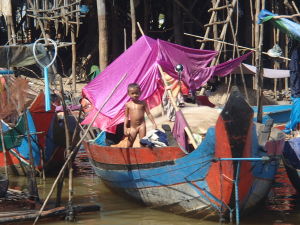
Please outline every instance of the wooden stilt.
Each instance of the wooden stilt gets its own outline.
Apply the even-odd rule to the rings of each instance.
[[[4,157],[5,171],[6,178],[8,178],[8,174],[7,159],[7,151],[5,145],[3,131],[2,121],[0,119],[0,130],[1,140]]]
[[[127,39],[126,28],[123,29],[124,37],[124,51],[126,51],[127,47]]]
[[[27,115],[27,109],[25,109],[24,112],[24,116],[25,128],[27,136],[27,140],[28,144],[30,161],[30,169],[28,172],[27,176],[28,180],[29,198],[30,200],[34,200],[35,202],[39,202],[39,197],[36,179],[35,173],[35,169],[34,162],[32,146],[30,130],[29,129]]]
[[[130,12],[131,18],[132,34],[132,45],[136,40],[136,20],[135,11],[134,0],[130,0]]]
[[[127,76],[127,74],[124,74],[124,75],[121,79],[116,85],[115,87],[110,94],[106,99],[102,105],[94,116],[91,122],[85,131],[81,138],[78,142],[72,149],[71,153],[66,160],[58,175],[51,188],[39,212],[33,224],[34,225],[35,225],[43,211],[51,196],[58,182],[58,181],[62,175],[70,161],[74,160],[75,157],[83,141],[86,137],[89,131],[97,117],[103,108],[107,103],[110,98],[111,98],[115,91]]]
[[[76,29],[74,24],[72,24],[71,27],[71,42],[73,43],[72,46],[72,80],[73,78],[72,86],[73,92],[76,93],[76,59],[77,55],[76,50],[76,38],[75,29]]]
[[[98,23],[99,37],[99,63],[100,71],[103,71],[107,65],[108,61],[107,54],[108,49],[107,38],[107,34],[106,15],[106,7],[105,0],[96,0],[97,4]]]
[[[259,32],[260,30],[258,37],[259,35],[258,49],[258,53],[256,56],[256,64],[257,70],[256,74],[257,80],[257,105],[258,109],[257,116],[257,122],[262,123],[262,118],[263,112],[262,107],[262,99],[263,95],[262,91],[263,87],[263,65],[261,53],[262,52],[263,40],[263,24],[261,24],[260,27]],[[263,8],[264,8],[265,2],[264,0],[261,1],[262,7]],[[260,0],[257,0],[258,7],[260,7]]]
[[[67,107],[65,101],[63,83],[61,75],[59,78],[60,86],[60,97],[63,108],[64,115],[63,118],[65,130],[66,142],[66,146],[67,156],[70,155],[70,134],[69,125],[67,120],[68,114]],[[61,202],[61,197],[63,185],[64,180],[65,176],[65,172],[64,172],[58,184],[57,190],[56,207],[60,206]]]

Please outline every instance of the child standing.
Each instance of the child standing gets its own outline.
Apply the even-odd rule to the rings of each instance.
[[[128,85],[128,95],[129,95],[131,99],[130,101],[126,103],[125,108],[124,134],[128,137],[129,142],[129,146],[127,147],[132,147],[133,144],[136,138],[137,134],[139,134],[139,138],[142,139],[146,134],[146,124],[144,115],[145,111],[148,117],[151,121],[153,123],[154,129],[157,129],[157,126],[151,113],[145,101],[138,100],[140,96],[141,92],[140,87],[137,83],[133,83]]]

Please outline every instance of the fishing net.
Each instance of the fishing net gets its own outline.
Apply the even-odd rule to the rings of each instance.
[[[23,110],[26,103],[28,87],[28,81],[22,78],[17,78],[11,82],[6,82],[9,80],[5,77],[1,77],[0,88],[0,119],[4,119],[8,117],[15,112],[17,112],[19,116]]]
[[[27,97],[28,83],[26,79],[20,78],[16,78],[13,82],[9,82],[7,77],[1,77],[0,82],[0,120],[6,119],[6,121],[11,122],[14,120],[18,121],[15,127],[9,128],[7,124],[3,123],[4,124],[0,126],[5,128],[3,134],[4,141],[6,149],[10,149],[19,146],[21,143],[22,138],[25,133],[24,119],[24,115],[21,115],[25,107]],[[2,145],[3,145],[1,140],[0,145],[0,149],[2,152]],[[12,117],[17,116],[17,119]]]

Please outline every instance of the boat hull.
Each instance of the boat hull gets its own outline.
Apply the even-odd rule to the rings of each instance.
[[[300,193],[300,158],[299,160],[300,154],[300,138],[298,137],[299,138],[294,138],[288,141],[286,141],[284,148],[283,155],[282,155],[285,168],[288,176],[293,186],[296,190],[299,195]]]
[[[153,208],[162,209],[181,215],[196,217],[216,219],[221,217],[232,218],[233,209],[237,206],[241,214],[245,213],[256,207],[267,195],[277,170],[278,161],[236,161],[231,159],[260,158],[268,154],[258,143],[256,128],[252,122],[253,112],[251,108],[239,95],[235,94],[230,96],[229,100],[219,117],[216,126],[208,129],[205,139],[194,151],[187,153],[178,147],[144,148],[121,148],[105,146],[101,146],[92,141],[83,143],[94,171],[104,182],[107,186],[121,194],[131,197]],[[267,146],[277,145],[274,140],[273,144]]]
[[[63,125],[59,121],[53,108],[49,112],[45,112],[44,103],[44,94],[42,93],[36,97],[36,98],[32,104],[28,109],[26,113],[28,124],[28,128],[31,134],[31,140],[30,140],[33,156],[35,169],[38,174],[44,170],[49,176],[57,173],[65,161],[65,133]],[[6,157],[8,170],[9,174],[18,175],[26,175],[30,170],[30,155],[29,142],[27,138],[26,131],[24,130],[8,127],[10,126],[2,121],[3,132],[16,129],[15,136],[23,136],[20,139],[20,143],[7,151]],[[0,151],[0,170],[4,172],[5,168],[4,153]],[[24,120],[24,114],[19,119],[19,121]]]

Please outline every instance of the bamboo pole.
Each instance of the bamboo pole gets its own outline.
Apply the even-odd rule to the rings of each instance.
[[[286,15],[274,16],[273,19],[277,19],[286,18],[291,19],[295,17],[299,17],[300,15],[300,13],[296,13],[298,14],[288,15]]]
[[[71,153],[66,160],[58,175],[53,184],[38,214],[33,224],[34,225],[36,224],[45,207],[49,200],[52,194],[57,183],[66,167],[69,163],[71,159],[73,159],[76,155],[83,141],[87,135],[90,129],[95,121],[97,117],[108,101],[112,96],[121,83],[127,76],[129,74],[124,74],[124,75],[116,85],[115,87],[106,99],[102,105],[99,109],[95,114],[91,122],[85,131],[81,138],[76,145],[72,149]]]
[[[124,51],[126,51],[127,47],[127,37],[125,36],[127,36],[126,32],[126,28],[123,29],[124,39]]]
[[[75,44],[72,45],[72,76],[73,80],[72,84],[72,88],[75,94],[76,92],[76,59],[77,55],[76,50],[76,41],[75,29],[75,25],[71,25],[71,42]]]
[[[107,65],[108,61],[107,56],[108,47],[107,38],[107,34],[106,15],[106,7],[105,0],[97,0],[97,5],[98,23],[99,43],[99,47],[98,45],[99,51],[99,63],[100,71],[103,71]]]
[[[213,38],[216,39],[218,38],[218,25],[216,24],[214,24],[212,28],[213,30]],[[216,10],[213,10],[212,14],[214,13],[215,15],[213,19],[212,23],[216,23],[217,21],[217,14]],[[219,4],[219,1],[215,0],[212,0],[213,8],[214,6]],[[213,42],[214,46],[214,49],[218,48],[217,47],[217,42]],[[211,26],[209,26],[205,29],[207,29]],[[202,50],[204,47],[203,45],[203,47]]]
[[[2,146],[4,156],[5,172],[6,178],[8,178],[8,174],[7,161],[7,153],[4,140],[3,129],[2,122],[0,119],[0,131]]]
[[[60,84],[60,98],[63,108],[64,117],[63,118],[65,130],[66,141],[66,145],[67,157],[70,153],[70,134],[69,125],[66,117],[68,116],[67,107],[65,101],[63,85],[62,77],[60,76],[59,80]],[[66,173],[64,173],[60,180],[59,184],[58,182],[57,190],[56,207],[60,206],[61,200],[61,196],[63,185],[65,174]]]
[[[195,149],[198,147],[198,146],[192,133],[190,127],[189,127],[187,122],[184,116],[183,117],[187,125],[184,129],[188,136],[191,142],[191,143]],[[167,89],[167,93],[171,102],[171,103],[174,108],[176,112],[180,110],[175,101],[171,91],[170,89]],[[160,65],[158,65],[159,70],[161,74],[162,79],[165,86],[166,87],[168,86],[164,76],[164,73]]]
[[[211,41],[218,42],[228,45],[233,46],[235,46],[242,49],[249,50],[256,52],[258,51],[257,49],[246,47],[239,45],[232,44],[224,41],[221,41],[209,38],[206,38],[202,36],[186,33],[184,33],[184,35],[194,37],[203,39]],[[277,57],[281,59],[288,60],[288,61],[291,59],[284,57]],[[261,52],[262,54],[267,55],[269,54],[266,52]]]
[[[287,96],[288,91],[289,83],[288,85],[289,81],[288,78],[284,78],[285,92]],[[287,46],[288,46],[289,42],[289,39],[287,35],[285,35],[285,42],[286,46]],[[288,51],[289,51],[287,47],[286,47],[285,48],[285,55],[288,55]],[[286,4],[285,7],[285,13],[289,12],[288,11]],[[285,65],[287,69],[288,67],[288,63],[286,60]]]
[[[64,115],[64,122],[66,138],[66,143],[67,157],[71,154],[70,141],[71,141],[70,136],[70,131],[67,116],[68,118],[68,112],[67,107],[65,101],[63,83],[61,75],[60,78],[60,92]],[[74,215],[70,212],[73,211],[72,201],[73,193],[73,172],[72,163],[70,160],[68,165],[69,171],[69,176],[68,189],[69,193],[68,208],[68,215],[67,217],[69,221],[73,221],[74,219]],[[57,195],[56,207],[60,206],[61,198],[61,193],[63,185],[64,178],[65,176],[63,175],[60,180],[61,182],[59,186],[61,187],[56,189],[58,190]],[[71,26],[71,32],[73,32],[75,38],[75,30],[72,30],[76,28]]]
[[[274,80],[274,95],[276,102],[277,100],[277,96],[278,98],[277,94],[278,84],[278,80],[276,77]],[[275,39],[274,43],[277,44],[275,43],[279,42],[279,29],[278,31],[275,27],[274,29],[274,41]],[[279,69],[279,67],[280,67],[278,62],[276,60],[274,63],[274,69]]]
[[[44,148],[41,146],[39,146],[39,151],[41,159],[42,174],[42,178],[45,182],[46,177],[45,170],[45,159]]]
[[[253,10],[253,0],[250,0],[249,5],[250,3],[250,7],[251,21],[251,46],[254,47],[255,45],[255,32],[253,32],[255,28],[255,22]],[[255,78],[256,77],[252,76],[252,87],[254,91],[255,85]],[[255,57],[252,56],[252,65],[256,64],[255,63]]]
[[[142,35],[145,35],[141,27],[139,22],[137,22],[138,27]]]
[[[30,169],[29,174],[27,174],[29,185],[28,184],[29,194],[29,199],[34,201],[37,202],[39,201],[39,197],[36,179],[35,173],[34,162],[32,146],[31,140],[31,136],[29,128],[26,107],[24,111],[24,116],[25,128],[27,136],[27,140],[29,152]]]
[[[297,14],[300,14],[299,8],[297,6],[293,0],[292,3],[293,7]]]
[[[240,53],[238,49],[237,48],[238,44],[236,43],[238,43],[236,37],[238,29],[238,15],[236,20],[237,22],[237,26],[236,26],[237,28],[235,33],[234,31],[234,29],[231,17],[229,21],[232,33],[232,35],[234,42],[234,51],[238,52],[237,53],[237,56],[240,57]],[[241,64],[240,65],[240,66],[242,81],[244,89],[246,99],[249,103],[249,98],[244,75]],[[235,57],[233,54],[233,58]]]
[[[132,45],[136,40],[136,18],[135,11],[134,0],[130,0],[130,12],[131,18],[132,34]]]
[[[257,122],[262,123],[262,118],[263,112],[262,107],[263,109],[262,103],[262,99],[263,95],[262,91],[263,85],[263,65],[261,53],[262,52],[263,40],[263,34],[264,28],[262,23],[260,26],[258,37],[259,36],[258,50],[256,58],[256,64],[257,70],[256,74],[257,80],[257,105],[258,109],[257,116]],[[263,9],[265,4],[264,1],[265,0],[262,0],[261,4]],[[258,7],[260,4],[260,0],[257,0]]]
[[[216,15],[216,11],[213,11],[211,17],[209,21],[209,24],[214,22],[215,20]],[[209,25],[206,29],[204,37],[204,39],[207,39],[208,38],[211,27]],[[213,4],[213,7],[218,7],[220,0],[216,0],[215,4]],[[200,48],[200,49],[204,49],[205,45],[205,42],[203,42]]]
[[[233,0],[232,3],[231,3],[233,7],[228,9],[227,11],[228,11],[227,15],[226,22],[223,27],[221,32],[219,36],[219,38],[223,40],[224,41],[226,35],[229,19],[230,19],[232,15],[234,10],[232,9],[236,7],[237,0]],[[223,43],[219,42],[218,43],[216,46],[216,50],[219,51],[219,53],[218,58],[214,58],[211,63],[212,66],[216,64],[219,60],[220,55],[220,51],[221,51]]]

